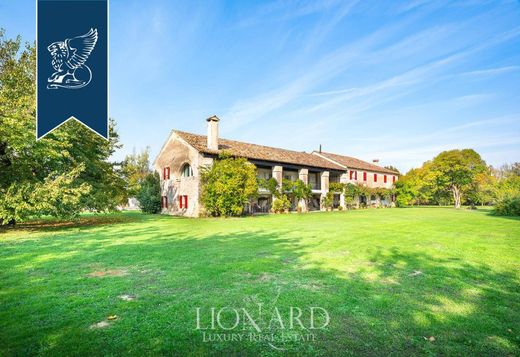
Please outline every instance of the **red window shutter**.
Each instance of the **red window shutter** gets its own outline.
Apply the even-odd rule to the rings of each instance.
[[[167,179],[166,178],[166,168],[163,168],[163,180]]]
[[[357,170],[356,172],[355,170],[354,175],[355,180],[357,180]]]
[[[187,210],[188,208],[188,196],[186,195],[183,197],[185,198],[184,202],[184,206]]]
[[[367,173],[365,172],[363,172],[363,181],[367,181]]]
[[[166,173],[167,179],[170,179],[170,167],[167,167],[166,169]]]
[[[393,182],[394,184],[396,180],[396,176],[393,176],[392,178]]]
[[[387,183],[387,175],[384,175],[384,183]]]
[[[179,196],[179,205],[180,209],[183,209],[183,196]]]
[[[374,174],[374,182],[377,182],[377,174]]]
[[[353,171],[350,171],[350,176],[349,177],[351,181],[353,177]]]
[[[166,196],[164,196],[164,202],[165,208],[168,208],[168,197]]]

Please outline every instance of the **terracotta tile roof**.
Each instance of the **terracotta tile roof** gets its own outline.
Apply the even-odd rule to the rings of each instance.
[[[300,152],[271,147],[247,143],[219,138],[219,150],[211,150],[207,148],[207,137],[203,135],[199,135],[176,130],[173,131],[200,152],[208,154],[218,154],[223,151],[229,152],[234,155],[251,159],[292,164],[310,167],[339,170],[344,171],[343,167],[311,153]]]
[[[353,157],[346,156],[324,152],[319,153],[319,154],[349,168],[371,171],[379,172],[381,173],[398,174],[398,172],[373,164],[367,162]]]

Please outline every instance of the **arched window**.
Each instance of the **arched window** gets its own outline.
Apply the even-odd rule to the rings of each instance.
[[[182,168],[181,175],[184,177],[189,177],[193,176],[193,172],[191,166],[187,163],[185,164],[184,164]]]

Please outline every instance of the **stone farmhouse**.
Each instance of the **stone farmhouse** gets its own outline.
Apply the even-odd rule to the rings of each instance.
[[[300,179],[312,186],[312,198],[308,201],[307,211],[323,210],[322,199],[328,193],[330,182],[355,183],[372,188],[376,187],[391,188],[399,177],[397,172],[351,157],[320,151],[300,152],[219,138],[219,117],[213,116],[207,119],[207,136],[199,135],[176,130],[173,130],[161,149],[153,165],[161,177],[162,213],[192,217],[198,217],[202,210],[199,200],[200,189],[200,168],[209,165],[224,151],[234,156],[244,157],[257,167],[257,177],[267,179],[274,177],[279,183],[283,179],[296,180]],[[261,189],[258,196],[251,207],[244,208],[251,213],[269,212],[274,198],[269,192]],[[373,195],[371,197],[359,196],[357,203],[370,206],[388,205],[392,203]],[[334,208],[345,207],[343,194],[334,194]],[[294,197],[288,196],[292,203],[292,209],[296,209],[297,203]]]

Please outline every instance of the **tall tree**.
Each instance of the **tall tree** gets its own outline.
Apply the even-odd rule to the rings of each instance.
[[[161,200],[160,177],[157,172],[148,172],[143,179],[139,184],[139,187],[136,193],[136,196],[139,202],[139,206],[143,212],[153,214],[161,212]]]
[[[21,39],[5,39],[3,30],[0,30],[0,225],[44,214],[65,217],[77,215],[82,209],[101,211],[112,209],[119,203],[123,195],[124,183],[114,165],[107,160],[120,147],[112,119],[110,127],[110,141],[106,141],[75,121],[70,121],[38,141],[35,137],[36,112],[35,103],[35,77],[36,62],[34,46],[28,45],[22,46]]]
[[[139,192],[141,184],[142,184],[145,178],[151,172],[149,158],[149,146],[146,149],[139,153],[134,152],[131,154],[126,156],[121,166],[121,171],[126,183],[126,191],[129,197],[133,197]]]
[[[386,165],[388,166],[384,166],[384,168],[394,171],[400,175],[402,174],[400,172],[395,166],[391,165]]]
[[[440,190],[452,192],[455,208],[460,208],[463,194],[468,193],[471,188],[476,176],[481,173],[485,172],[487,166],[478,153],[471,149],[458,150],[444,151],[434,158],[429,169],[431,176],[435,183],[435,186]]]

